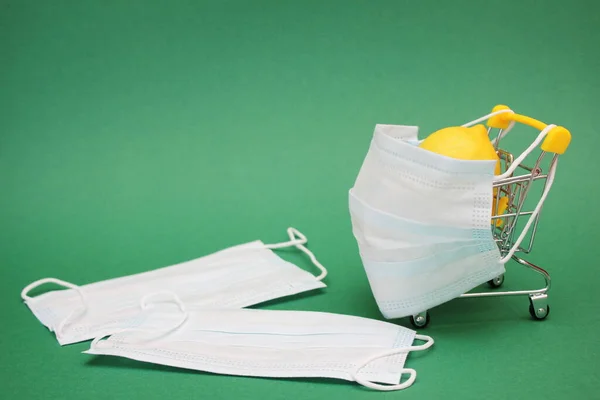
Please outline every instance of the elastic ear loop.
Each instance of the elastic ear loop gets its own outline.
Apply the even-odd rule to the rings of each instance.
[[[497,142],[498,142],[506,136],[514,127],[516,123],[515,121],[511,121],[506,129],[503,130],[501,134],[491,140],[492,145],[497,149]]]
[[[420,351],[430,348],[434,343],[433,338],[427,335],[416,334],[415,336],[415,340],[422,340],[427,342],[421,345],[405,347],[387,351],[371,357],[359,365],[355,370],[352,377],[356,382],[363,386],[380,391],[390,391],[401,390],[411,386],[416,379],[417,374],[416,370],[409,368],[403,368],[401,371],[401,379],[403,374],[409,373],[409,378],[403,383],[392,385],[380,384],[369,381],[358,377],[358,372],[370,363],[378,359],[403,353],[414,351]]]
[[[549,124],[540,132],[536,138],[532,143],[520,156],[513,160],[510,167],[503,174],[495,176],[494,180],[500,180],[505,179],[511,176],[518,167],[524,160],[535,148],[539,146],[546,136],[550,130],[557,126],[553,124]]]
[[[548,195],[553,183],[558,161],[556,159],[548,173],[547,180],[544,190],[535,208],[518,238],[507,254],[499,260],[499,264],[504,264],[513,256],[524,239],[540,211]],[[532,143],[520,156],[513,160],[510,167],[502,174],[494,177],[494,181],[497,182],[510,177],[518,167],[533,150],[538,147],[547,135],[549,131],[557,125],[550,124],[540,132],[537,137]]]
[[[548,174],[545,188],[538,203],[529,218],[524,228],[515,243],[504,257],[499,260],[499,264],[504,264],[513,256],[524,239],[535,219],[539,213],[546,199],[554,180],[558,160],[555,160]],[[549,124],[539,133],[537,137],[532,143],[520,156],[513,160],[510,167],[502,174],[494,177],[494,181],[499,181],[510,177],[518,167],[531,152],[540,145],[550,130],[557,126],[553,124]],[[508,109],[506,110],[500,110],[489,114],[475,120],[462,125],[466,127],[486,120],[492,116],[508,112],[514,112]],[[492,141],[492,145],[498,140],[504,137],[516,124],[512,120],[508,127],[504,130],[500,136]]]
[[[515,113],[510,109],[503,109],[490,113],[479,118],[461,125],[463,127],[469,127],[478,123],[483,122],[493,116],[505,113]],[[512,130],[515,125],[515,121],[510,121],[510,122],[507,128],[503,130],[500,136],[491,140],[491,143],[495,146],[496,142],[503,138]]]
[[[318,261],[313,253],[309,249],[304,246],[307,242],[306,236],[293,227],[289,227],[287,231],[290,241],[274,244],[269,244],[265,245],[266,248],[271,249],[277,249],[289,247],[294,246],[301,251],[306,254],[314,265],[321,271],[320,275],[316,276],[316,279],[320,281],[326,277],[328,272],[326,268]]]
[[[518,157],[512,162],[510,167],[503,174],[495,176],[495,180],[499,180],[504,179],[512,175],[516,169],[523,161],[543,140],[550,130],[557,125],[550,124],[545,127],[530,146]],[[514,113],[514,111],[507,109],[496,111],[469,122],[462,125],[464,127],[468,127],[481,122],[485,121],[491,117],[497,115],[504,113]],[[496,140],[500,139],[507,135],[516,123],[512,120],[508,127],[504,130],[499,138],[492,140],[492,144],[495,144]]]
[[[140,306],[144,311],[150,307],[147,303],[148,299],[156,296],[163,295],[172,296],[171,302],[177,304],[179,308],[182,313],[186,313],[185,305],[181,300],[178,295],[173,292],[167,290],[163,290],[148,294],[144,296],[140,299]]]
[[[127,343],[130,344],[147,344],[171,334],[183,326],[189,317],[189,313],[187,312],[184,304],[175,293],[168,291],[159,291],[144,296],[140,301],[140,306],[144,311],[150,308],[147,302],[149,298],[159,295],[164,294],[171,296],[172,298],[171,302],[177,304],[180,310],[184,315],[181,321],[177,323],[174,327],[162,332],[157,336],[144,340],[133,343]],[[150,329],[129,328],[125,329],[122,329],[106,332],[93,339],[90,345],[90,350],[94,351],[99,342],[106,337],[120,333],[137,332],[153,333],[157,331]]]
[[[78,286],[62,280],[54,278],[44,278],[33,282],[25,287],[22,291],[21,294],[22,299],[26,301],[30,301],[34,299],[26,294],[35,288],[47,283],[53,283],[66,288],[75,290],[79,295],[83,304],[83,310],[79,311],[78,315],[75,315],[78,310],[74,310],[65,318],[59,324],[56,329],[56,334],[59,338],[61,336],[65,326],[68,322],[72,322],[84,315],[88,308],[86,299],[82,289]]]
[[[556,159],[548,172],[546,185],[538,203],[529,218],[520,235],[508,253],[503,258],[499,260],[499,263],[503,264],[510,260],[512,256],[513,256],[524,239],[535,219],[539,213],[548,195],[554,180],[555,175],[558,162],[558,159]]]
[[[490,117],[505,113],[514,113],[514,111],[510,109],[502,109],[485,115],[472,121],[466,123],[460,126],[465,127],[469,127],[476,124],[483,122],[490,118]]]

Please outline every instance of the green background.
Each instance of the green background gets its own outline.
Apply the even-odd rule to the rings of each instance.
[[[595,1],[182,1],[0,1],[0,297],[1,301],[0,368],[3,398],[128,398],[161,399],[194,398],[286,399],[435,398],[599,398],[599,354],[597,200],[600,194],[597,175],[599,137],[596,120],[600,87],[600,3]],[[60,347],[51,333],[36,320],[19,298],[22,286],[48,275],[80,284],[138,272],[197,257],[231,245],[257,239],[272,242],[286,239],[285,229],[292,225],[308,235],[310,247],[330,272],[325,290],[263,305],[267,308],[329,311],[381,319],[362,268],[350,224],[346,197],[366,153],[375,123],[419,124],[422,134],[479,117],[501,102],[520,112],[571,129],[573,144],[561,159],[556,182],[546,204],[531,261],[547,267],[553,278],[550,318],[543,322],[531,321],[526,297],[453,301],[431,310],[432,322],[426,332],[437,340],[431,351],[409,356],[408,366],[418,369],[417,383],[403,392],[376,393],[350,382],[313,379],[271,379],[222,376],[81,354],[90,343]],[[542,280],[510,263],[505,286],[510,289],[537,287]],[[532,129],[515,129],[505,143],[517,153],[536,135]]]

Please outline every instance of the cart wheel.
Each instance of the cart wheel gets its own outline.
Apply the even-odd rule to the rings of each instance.
[[[425,328],[430,322],[430,317],[429,313],[425,311],[425,312],[420,313],[412,316],[410,316],[410,321],[412,325],[416,328]]]
[[[550,311],[550,307],[551,306],[547,305],[544,307],[539,307],[536,309],[531,301],[530,300],[529,312],[533,319],[538,320],[544,320],[548,315]]]
[[[504,274],[502,274],[497,277],[487,282],[489,286],[493,288],[497,288],[501,287],[504,281]]]

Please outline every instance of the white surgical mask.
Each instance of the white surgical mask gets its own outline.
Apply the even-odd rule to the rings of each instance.
[[[554,170],[550,171],[545,191],[522,233],[508,253],[502,257],[491,232],[491,217],[494,181],[508,176],[517,164],[540,142],[551,127],[543,131],[533,144],[516,160],[512,170],[498,177],[494,176],[495,160],[457,160],[418,148],[418,128],[413,126],[377,125],[369,150],[349,195],[349,206],[353,230],[369,282],[380,311],[387,318],[398,318],[416,314],[446,302],[504,273],[504,264],[514,254],[538,213],[552,183]],[[464,125],[475,124],[478,120]]]
[[[118,356],[151,363],[228,375],[289,378],[293,377],[334,378],[357,382],[365,386],[381,390],[397,390],[410,386],[416,378],[416,370],[403,367],[410,351],[427,349],[434,341],[428,336],[417,335],[412,330],[390,323],[352,316],[319,312],[240,309],[210,310],[186,307],[178,300],[180,311],[165,309],[165,305],[158,307],[143,306],[149,311],[144,320],[137,328],[115,333],[109,339],[95,338],[87,354]],[[426,344],[413,346],[414,339],[426,340]],[[407,374],[405,381],[400,381]]]
[[[260,241],[256,241],[228,248],[210,255],[175,265],[137,274],[79,286],[53,278],[47,278],[34,282],[23,289],[21,296],[40,322],[54,332],[59,343],[65,345],[95,338],[100,334],[139,325],[141,317],[139,303],[142,297],[156,292],[167,291],[174,293],[187,304],[195,304],[202,307],[240,308],[327,286],[321,281],[326,275],[327,271],[304,245],[307,241],[306,237],[291,227],[288,231],[290,242],[267,245]],[[319,276],[315,276],[280,258],[271,250],[294,246],[308,256],[321,271]],[[68,288],[68,290],[56,290],[34,297],[27,296],[30,290],[45,283],[54,283]]]
[[[384,317],[391,319],[416,314],[448,301],[482,283],[494,278],[504,272],[504,266],[498,262],[499,250],[492,238],[490,230],[455,230],[451,228],[419,225],[413,221],[407,221],[371,208],[350,192],[350,207],[355,236],[359,245],[360,254],[373,293],[379,308]],[[484,236],[489,235],[489,240],[475,239],[466,239],[471,236]]]

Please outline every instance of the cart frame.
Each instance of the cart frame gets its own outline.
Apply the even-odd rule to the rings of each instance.
[[[492,113],[463,125],[468,126],[487,120],[488,135],[492,135],[494,129],[498,129],[497,135],[492,141],[500,160],[502,172],[493,183],[495,209],[492,210],[491,225],[492,233],[504,262],[510,259],[543,277],[545,284],[541,289],[465,293],[457,297],[462,299],[486,297],[527,296],[529,300],[529,313],[534,320],[543,320],[549,315],[550,307],[548,300],[548,293],[551,287],[551,276],[546,270],[522,258],[522,254],[529,254],[533,247],[543,204],[553,182],[559,155],[565,152],[571,140],[570,132],[561,126],[549,125],[537,120],[515,113],[505,105],[498,105],[493,109]],[[531,126],[542,131],[535,142],[520,156],[515,158],[513,154],[499,147],[501,139],[513,128],[516,122]],[[524,205],[533,183],[540,180],[544,181],[543,194],[534,210],[524,210]],[[424,328],[430,323],[429,311],[425,310],[410,317],[411,324],[417,328]],[[533,168],[525,165],[522,161],[541,142],[541,152]],[[499,289],[505,280],[503,274],[487,282],[492,289]],[[527,225],[515,241],[516,225],[523,217],[528,217]],[[546,174],[542,168],[542,162],[549,152],[552,156]],[[527,234],[531,235],[526,246],[520,246]],[[505,209],[500,210],[500,198],[504,198]]]

